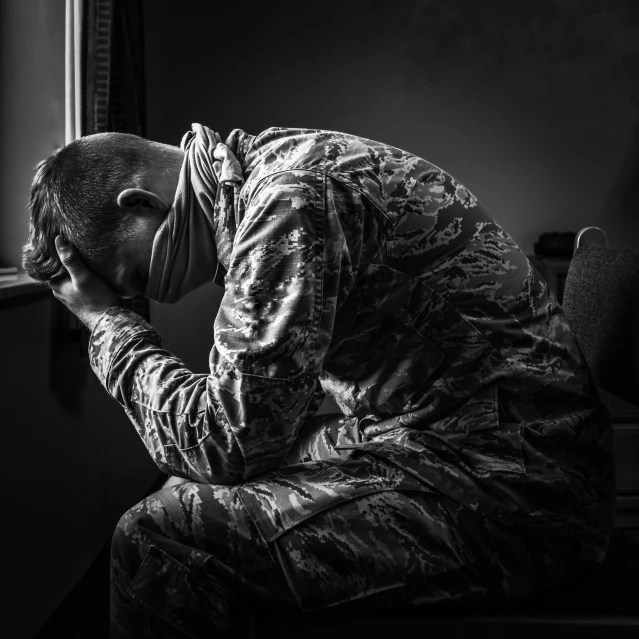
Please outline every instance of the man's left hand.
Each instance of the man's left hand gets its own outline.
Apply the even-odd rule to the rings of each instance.
[[[101,315],[110,307],[118,305],[118,298],[108,284],[89,269],[83,262],[73,245],[69,243],[61,236],[56,236],[55,241],[55,246],[62,264],[68,272],[68,276],[57,278],[50,283],[54,296],[66,305],[85,325],[89,330],[93,330]]]

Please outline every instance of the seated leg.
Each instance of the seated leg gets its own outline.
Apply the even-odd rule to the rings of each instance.
[[[498,525],[426,487],[422,482],[378,459],[364,454],[301,464],[274,471],[242,486],[219,486],[187,482],[163,488],[127,512],[120,521],[112,545],[112,637],[247,637],[254,609],[350,610],[435,609],[452,606],[480,606],[516,599],[567,578],[571,550],[561,543],[533,537]],[[331,492],[329,479],[349,476],[356,490],[351,497],[325,501],[320,509],[312,494]],[[266,505],[275,493],[302,515],[296,520]]]
[[[235,488],[187,482],[174,482],[134,506],[121,519],[112,539],[111,592],[111,638],[153,637],[159,639],[189,637],[241,637],[248,633],[252,611],[260,602],[277,607],[287,607],[288,588],[245,510]]]

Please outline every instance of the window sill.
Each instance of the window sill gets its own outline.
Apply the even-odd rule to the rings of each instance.
[[[28,296],[48,291],[49,290],[47,285],[36,281],[31,278],[24,272],[20,272],[15,280],[0,282],[0,302],[18,297]]]

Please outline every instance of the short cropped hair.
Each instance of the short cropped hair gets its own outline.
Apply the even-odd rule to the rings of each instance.
[[[103,133],[83,137],[57,150],[54,154],[37,165],[30,195],[30,229],[28,241],[23,249],[23,267],[32,278],[42,281],[49,281],[65,273],[56,251],[54,241],[56,235],[63,235],[85,256],[97,260],[103,259],[114,246],[126,238],[130,223],[117,203],[119,193],[132,184],[135,176],[143,173],[156,157],[154,147],[165,146],[134,135],[121,133]]]

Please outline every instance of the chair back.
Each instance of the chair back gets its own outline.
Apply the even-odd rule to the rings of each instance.
[[[567,275],[564,292],[563,307],[578,344],[585,357],[596,384],[602,388],[639,406],[639,251],[601,246],[579,246],[580,238],[586,228],[576,236],[575,250]]]

